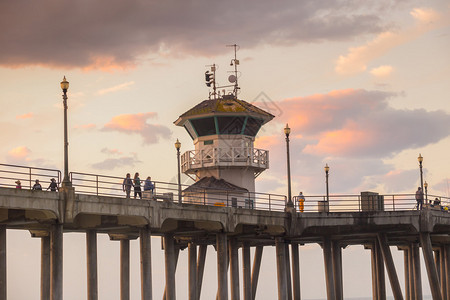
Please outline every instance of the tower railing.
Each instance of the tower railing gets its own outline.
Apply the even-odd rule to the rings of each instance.
[[[225,148],[210,147],[200,150],[190,150],[182,154],[181,159],[181,164],[182,172],[186,172],[193,171],[199,168],[223,166],[253,167],[260,169],[267,169],[269,166],[268,151],[266,150],[258,149],[250,147],[231,147]]]

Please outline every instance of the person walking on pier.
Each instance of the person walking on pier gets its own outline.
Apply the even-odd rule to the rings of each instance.
[[[134,178],[134,199],[136,199],[136,196],[139,195],[139,198],[142,199],[141,185],[141,181],[139,177],[139,173],[137,172],[136,171]]]
[[[16,189],[21,189],[22,188],[20,180],[18,180],[14,183],[16,183]]]
[[[298,198],[299,211],[302,212],[304,211],[304,206],[305,198],[302,192],[300,192]]]
[[[417,203],[417,210],[422,210],[423,201],[424,197],[423,192],[421,188],[422,187],[418,187],[418,191],[417,189],[415,196]]]
[[[42,186],[40,184],[38,178],[37,180],[36,178],[35,183],[32,188],[32,190],[42,190]]]
[[[130,173],[128,173],[127,172],[126,177],[123,182],[123,191],[126,192],[126,198],[130,198],[131,188],[133,185],[133,184]]]
[[[55,179],[53,178],[52,177],[51,182],[48,188],[46,189],[48,190],[56,192],[58,190],[59,190],[58,186]]]

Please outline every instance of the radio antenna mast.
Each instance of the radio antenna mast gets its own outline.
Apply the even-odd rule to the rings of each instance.
[[[234,86],[233,93],[235,97],[237,97],[237,93],[239,89],[238,82],[238,73],[237,66],[239,65],[239,61],[237,58],[237,49],[238,51],[240,47],[236,44],[232,44],[234,45],[227,45],[227,47],[233,47],[234,49],[234,59],[231,60],[230,66],[234,66]]]

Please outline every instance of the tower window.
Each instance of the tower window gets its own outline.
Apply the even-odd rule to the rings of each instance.
[[[209,117],[205,118],[202,118],[190,120],[194,128],[198,135],[199,136],[213,135],[216,134],[215,124],[214,119],[213,117]]]
[[[246,126],[244,130],[244,135],[255,136],[258,132],[263,123],[263,120],[259,119],[256,119],[249,117],[247,121]]]
[[[245,120],[245,117],[241,116],[229,116],[231,117],[225,116],[218,116],[217,118],[219,130],[219,134],[240,134]]]

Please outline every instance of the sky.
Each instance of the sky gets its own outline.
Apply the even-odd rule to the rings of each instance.
[[[225,86],[234,54],[230,44],[238,44],[240,99],[253,103],[273,114],[275,118],[261,129],[254,146],[269,151],[270,168],[257,178],[256,191],[287,194],[286,151],[283,130],[287,122],[291,130],[291,170],[293,194],[318,195],[325,193],[324,164],[330,165],[330,194],[357,194],[367,190],[382,193],[413,193],[421,183],[417,158],[420,153],[424,158],[424,179],[429,185],[428,194],[450,196],[448,169],[450,161],[447,150],[450,146],[450,5],[445,0],[353,1],[221,1],[86,1],[16,1],[0,0],[0,87],[0,129],[1,135],[0,162],[11,164],[63,169],[63,112],[60,82],[65,75],[68,81],[69,171],[118,176],[137,171],[158,181],[176,181],[176,153],[174,142],[179,138],[182,151],[194,150],[192,140],[183,129],[172,124],[180,115],[208,97],[209,91],[204,82],[204,73],[213,62],[218,65],[217,82]],[[38,241],[23,237],[23,233],[9,232],[9,250],[8,263],[13,265],[12,256],[30,257],[26,245],[39,248]],[[347,296],[370,296],[369,280],[364,284],[346,287]],[[323,288],[301,290],[304,298],[319,298],[325,295]],[[11,299],[24,299],[13,295],[18,280],[12,279],[8,283]],[[319,250],[313,246],[300,251],[313,257]],[[309,263],[301,271],[309,279]],[[74,236],[66,239],[65,245],[80,239]],[[183,175],[182,182],[190,185],[193,180]],[[323,283],[322,275],[310,285]],[[353,250],[360,259],[366,252]],[[37,299],[38,292],[26,299]],[[105,295],[106,300],[118,296]]]

